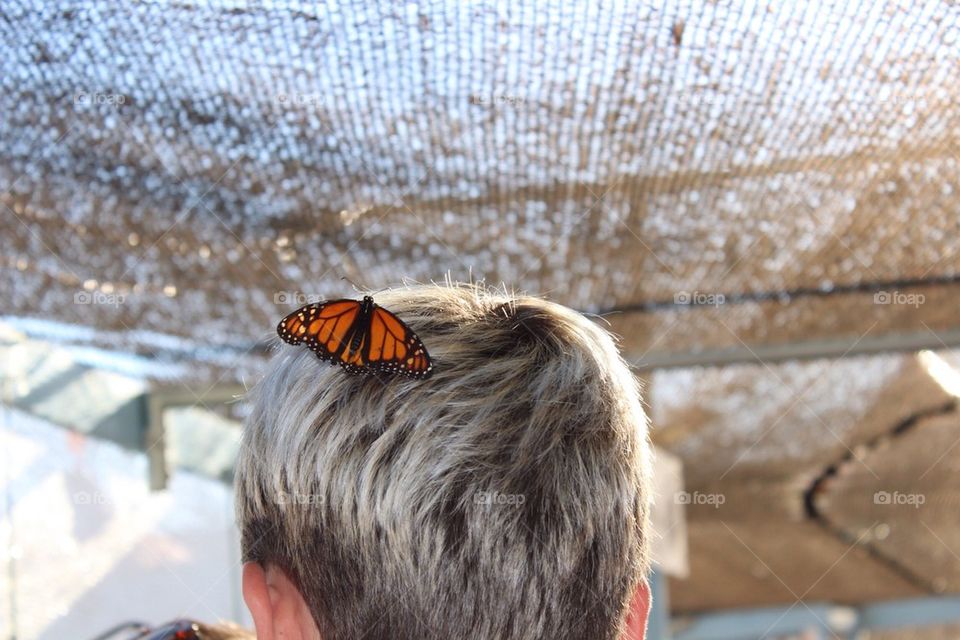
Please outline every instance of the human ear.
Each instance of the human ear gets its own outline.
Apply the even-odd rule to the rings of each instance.
[[[651,602],[649,585],[645,579],[638,586],[631,601],[630,607],[627,618],[627,628],[622,640],[644,640],[646,636],[646,630]]]
[[[322,640],[311,612],[297,586],[282,569],[272,565],[263,566],[257,563],[249,562],[243,566],[243,595],[254,621],[258,640]]]
[[[244,600],[253,618],[258,640],[272,640],[276,637],[273,626],[273,607],[265,570],[258,563],[248,562],[243,565],[242,580],[242,589]]]

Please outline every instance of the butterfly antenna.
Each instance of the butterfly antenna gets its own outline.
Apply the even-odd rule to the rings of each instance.
[[[362,292],[368,289],[361,287],[345,275],[341,275],[341,279],[347,282],[358,292]]]
[[[391,288],[387,286],[381,288],[376,291],[372,291],[367,287],[362,287],[358,285],[354,282],[345,276],[341,276],[341,279],[346,281],[353,286],[356,291],[365,295],[374,296],[389,289]]]

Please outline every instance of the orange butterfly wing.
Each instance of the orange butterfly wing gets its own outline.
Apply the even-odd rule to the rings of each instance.
[[[288,315],[277,325],[277,332],[285,342],[295,345],[304,344],[324,360],[335,362],[351,373],[378,372],[402,374],[412,378],[424,379],[432,375],[433,365],[424,345],[412,330],[392,313],[369,301],[368,312],[361,314],[364,307],[359,301],[343,299],[307,305]]]
[[[334,360],[347,351],[361,305],[355,300],[344,299],[321,303],[309,304],[288,315],[278,324],[277,333],[286,342],[294,345],[305,344],[323,360]]]
[[[374,306],[366,336],[368,345],[366,365],[373,370],[400,374],[415,378],[424,379],[432,375],[433,367],[429,354],[417,335],[404,323],[392,313],[378,306]]]

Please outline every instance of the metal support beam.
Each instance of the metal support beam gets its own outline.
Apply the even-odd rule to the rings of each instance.
[[[883,602],[866,605],[861,608],[857,626],[857,630],[883,630],[953,624],[960,623],[960,596],[945,596]]]
[[[172,407],[185,407],[214,405],[233,401],[247,391],[241,385],[221,385],[205,391],[199,396],[190,389],[179,387],[164,387],[152,389],[146,394],[148,423],[146,428],[144,447],[148,461],[150,489],[154,491],[162,490],[166,487],[169,475],[166,457],[164,414],[165,410]]]
[[[675,634],[674,640],[753,640],[763,638],[814,633],[813,638],[828,638],[834,635],[845,635],[852,630],[856,619],[855,611],[849,608],[820,604],[803,605],[797,604],[792,607],[775,607],[723,612],[704,615],[691,619],[676,621],[675,627],[687,625]]]
[[[775,362],[847,357],[895,352],[914,352],[927,349],[935,351],[960,347],[960,329],[943,330],[909,333],[857,336],[853,335],[845,338],[804,341],[782,344],[760,344],[730,348],[685,352],[651,352],[632,362],[634,368],[639,371],[657,369],[702,366],[721,366],[725,365],[762,362],[768,364]]]
[[[650,580],[651,605],[647,629],[647,640],[671,640],[671,628],[668,581],[666,576],[659,569],[655,569],[651,575]]]
[[[675,632],[674,640],[753,640],[760,638],[813,633],[815,638],[843,637],[852,639],[860,637],[860,632],[929,627],[960,623],[960,595],[899,600],[869,604],[856,608],[824,604],[796,605],[789,607],[760,608],[720,612],[674,619],[673,626],[682,630]],[[660,636],[649,634],[649,640],[659,640]]]

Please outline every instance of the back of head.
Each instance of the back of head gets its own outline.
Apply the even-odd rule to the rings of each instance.
[[[432,356],[436,370],[429,380],[352,376],[317,359],[308,349],[284,346],[255,390],[237,471],[237,508],[245,559],[280,567],[297,584],[325,640],[459,638],[612,640],[622,633],[627,604],[647,568],[647,518],[649,447],[636,381],[606,332],[573,310],[532,297],[517,297],[471,285],[430,285],[378,293],[375,302],[399,315],[421,338]]]

